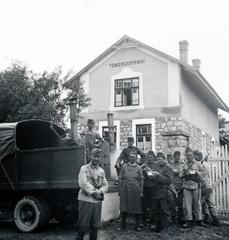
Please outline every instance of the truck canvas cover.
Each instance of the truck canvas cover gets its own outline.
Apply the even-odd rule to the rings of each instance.
[[[65,130],[58,126],[47,121],[41,120],[26,120],[21,122],[11,123],[0,123],[0,161],[16,151],[17,150],[21,150],[41,148],[54,147],[58,145],[60,138],[65,137]]]

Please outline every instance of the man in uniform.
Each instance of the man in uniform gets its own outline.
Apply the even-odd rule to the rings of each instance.
[[[173,171],[173,184],[177,193],[177,196],[175,200],[175,206],[177,210],[176,215],[178,218],[178,222],[181,223],[182,223],[184,217],[183,214],[183,194],[182,183],[182,179],[179,175],[180,171],[181,172],[183,164],[181,161],[181,154],[179,151],[175,151],[174,154],[174,161],[172,165],[171,164]]]
[[[154,194],[153,189],[155,183],[150,179],[153,171],[157,171],[158,170],[158,166],[156,162],[156,156],[153,151],[149,151],[147,155],[145,163],[142,166],[143,174],[144,178],[143,195],[143,225],[146,225],[148,220],[152,222],[152,216],[149,216],[148,212],[151,212],[152,204],[152,195]]]
[[[211,217],[213,221],[212,224],[216,226],[220,226],[221,224],[218,216],[218,212],[216,206],[214,202],[213,191],[212,183],[211,182],[209,170],[209,166],[207,161],[204,160],[207,159],[208,155],[203,159],[203,156],[201,151],[195,150],[194,152],[194,156],[195,160],[200,162],[202,165],[204,170],[204,174],[201,178],[200,180],[201,184],[201,200],[203,211],[205,217],[205,221],[208,222],[210,221],[210,217]]]
[[[108,185],[107,181],[105,177],[105,173],[103,169],[99,167],[100,162],[101,158],[101,150],[95,147],[91,152],[90,159],[90,163],[82,166],[79,175],[79,182],[80,190],[78,195],[79,205],[79,211],[78,228],[76,238],[76,240],[83,240],[85,232],[89,229],[89,240],[97,240],[98,229],[101,225],[101,215],[102,201],[104,198],[104,194],[108,189]]]
[[[200,163],[194,160],[193,153],[192,149],[188,148],[186,152],[187,161],[183,164],[182,170],[179,174],[180,177],[184,179],[183,187],[184,203],[184,209],[185,221],[186,221],[183,225],[184,229],[190,226],[192,222],[193,218],[193,214],[194,214],[195,220],[197,224],[197,225],[205,227],[207,227],[203,224],[202,219],[201,194],[200,177],[204,174],[204,170]]]
[[[86,130],[82,132],[82,134],[85,138],[86,150],[87,164],[90,160],[90,154],[93,148],[98,147],[99,147],[102,141],[102,139],[98,132],[97,133],[94,129],[95,123],[93,119],[88,119],[87,124],[87,128]]]
[[[153,171],[152,173],[151,180],[154,182],[152,200],[152,214],[154,215],[154,219],[156,224],[156,228],[151,228],[151,230],[158,232],[165,229],[167,227],[168,227],[171,222],[170,215],[170,211],[169,211],[166,199],[166,195],[168,186],[171,184],[173,175],[171,166],[168,163],[163,153],[158,153],[156,158],[157,160],[158,167],[158,171]]]
[[[133,147],[134,142],[134,138],[132,137],[128,137],[128,147],[124,148],[121,153],[116,162],[115,166],[117,173],[118,177],[122,166],[124,163],[128,163],[130,159],[130,155],[131,153],[135,153],[136,155],[140,155],[141,157],[141,161],[144,162],[146,156],[144,152],[143,152],[138,148],[134,146]]]

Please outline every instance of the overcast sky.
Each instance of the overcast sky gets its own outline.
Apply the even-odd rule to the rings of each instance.
[[[223,0],[0,0],[0,71],[13,59],[17,59],[23,61],[35,72],[54,69],[56,65],[61,65],[66,71],[73,68],[76,73],[119,39],[125,34],[168,54],[179,59],[178,41],[183,40],[189,41],[189,64],[193,58],[199,58],[201,62],[201,72],[229,107],[229,0]],[[229,114],[225,116],[229,119]]]

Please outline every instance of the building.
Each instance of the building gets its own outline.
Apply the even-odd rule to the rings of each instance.
[[[127,36],[123,37],[90,63],[73,77],[65,83],[65,87],[72,88],[74,82],[81,80],[83,82],[85,91],[92,99],[91,104],[82,114],[84,118],[80,123],[81,126],[85,124],[88,118],[93,118],[96,120],[98,129],[101,135],[106,137],[107,129],[107,113],[110,112],[114,114],[114,120],[116,139],[116,148],[119,150],[126,146],[127,137],[133,136],[136,141],[136,145],[146,151],[153,150],[157,152],[160,151],[167,153],[171,153],[177,150],[184,152],[186,147],[190,147],[194,149],[198,149],[206,153],[210,151],[212,147],[219,145],[218,115],[218,108],[228,112],[229,108],[226,105],[200,72],[200,60],[194,58],[192,66],[188,64],[188,41],[183,41],[179,42],[180,48],[180,58],[179,60]]]

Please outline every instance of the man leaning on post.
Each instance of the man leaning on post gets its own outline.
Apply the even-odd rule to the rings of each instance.
[[[80,190],[78,195],[79,205],[79,214],[77,234],[75,240],[83,240],[85,232],[89,230],[89,240],[97,240],[97,236],[98,230],[101,226],[101,218],[102,202],[104,198],[104,194],[108,189],[108,185],[107,181],[105,177],[105,172],[99,165],[101,158],[101,150],[95,147],[91,152],[90,159],[90,163],[82,166],[79,175],[79,182]]]

